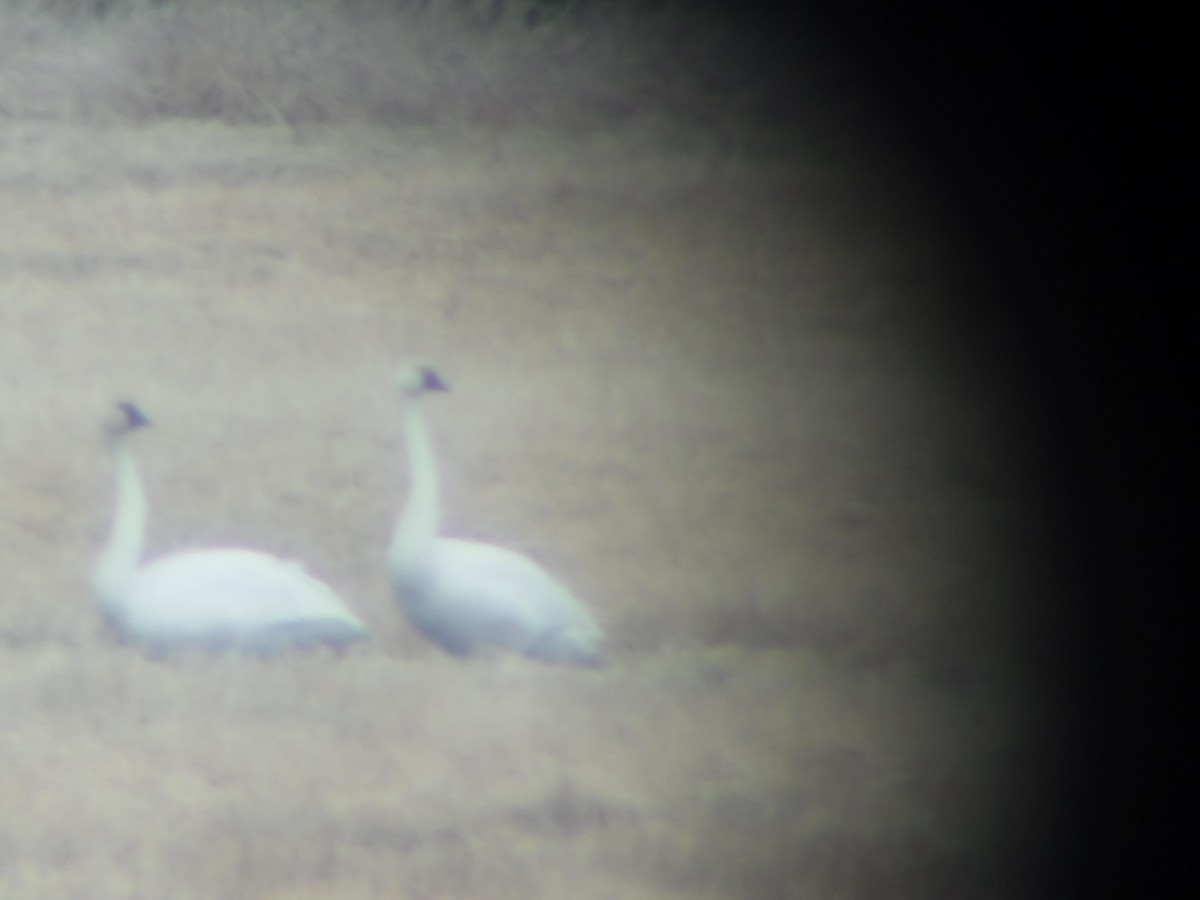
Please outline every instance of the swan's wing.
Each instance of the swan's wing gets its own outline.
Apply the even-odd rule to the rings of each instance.
[[[289,644],[352,640],[366,635],[366,628],[347,610],[333,590],[298,566],[265,554],[242,550],[210,550],[181,553],[151,563],[138,572],[128,604],[128,627],[134,637],[153,644],[197,642],[275,648]]]
[[[557,580],[530,559],[502,547],[452,539],[442,539],[436,542],[430,583],[425,592],[427,602],[410,604],[408,609],[419,627],[453,651],[466,652],[479,645],[496,645],[548,659],[598,660],[601,633],[589,614]]]

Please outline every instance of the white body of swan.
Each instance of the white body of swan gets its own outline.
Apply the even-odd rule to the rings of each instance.
[[[348,643],[368,637],[368,631],[327,585],[305,572],[299,564],[242,548],[186,551],[139,566],[145,536],[146,504],[143,489],[127,444],[131,432],[150,423],[134,405],[120,404],[120,418],[105,429],[116,468],[117,506],[111,535],[95,566],[93,582],[96,598],[107,621],[122,638],[157,653],[187,646],[268,653],[296,646]]]
[[[427,392],[447,390],[434,369],[416,364],[403,371],[399,383],[404,405],[404,427],[410,467],[410,494],[396,529],[388,558],[392,584],[412,625],[451,653],[466,654],[487,647],[505,648],[544,661],[600,665],[603,634],[593,619],[565,587],[532,560],[499,546],[436,536],[439,523],[438,485],[434,458],[420,403]]]

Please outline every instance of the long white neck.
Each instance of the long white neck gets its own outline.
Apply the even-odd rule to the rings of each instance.
[[[115,466],[116,486],[116,509],[109,538],[97,562],[94,572],[94,587],[103,612],[110,617],[119,617],[130,584],[136,572],[143,549],[146,519],[146,500],[140,479],[128,448],[126,434],[111,438],[111,449]]]
[[[437,475],[433,451],[421,408],[421,397],[405,397],[403,412],[404,431],[408,454],[410,475],[408,500],[399,518],[390,548],[389,561],[393,578],[405,582],[420,579],[431,563],[439,521],[439,501]]]

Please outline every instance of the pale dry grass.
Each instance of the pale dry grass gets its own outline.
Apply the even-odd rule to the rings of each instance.
[[[0,149],[0,472],[0,561],[7,576],[0,606],[0,797],[0,895],[6,898],[283,897],[1004,897],[1034,875],[1016,869],[1049,821],[1036,818],[1042,706],[1016,642],[1029,640],[1025,601],[1049,592],[1025,440],[1001,390],[943,342],[937,311],[950,292],[971,288],[951,252],[915,213],[902,231],[870,212],[848,166],[811,154],[807,136],[764,130],[735,152],[690,116],[654,115],[600,128],[483,128],[471,113],[441,124],[232,125],[218,121],[48,121],[27,107],[7,121]],[[376,641],[351,650],[262,661],[192,657],[160,664],[110,642],[88,599],[87,573],[111,511],[110,473],[96,432],[100,415],[117,398],[135,398],[158,423],[136,446],[152,501],[151,550],[238,543],[304,559],[377,629]],[[393,375],[414,354],[437,362],[454,389],[428,406],[445,479],[446,530],[531,552],[573,584],[612,636],[612,665],[599,672],[549,668],[511,659],[452,660],[413,634],[394,608],[383,570],[384,547],[405,486]],[[203,4],[181,4],[176,15],[212,15]]]
[[[778,76],[795,66],[796,54],[785,51],[767,56],[746,34],[747,19],[731,22],[709,10],[681,4],[491,0],[247,0],[234,4],[213,0],[101,0],[101,4],[48,0],[6,0],[0,8],[8,26],[0,39],[0,113],[23,117],[68,117],[98,123],[183,117],[216,118],[229,122],[286,125],[359,122],[411,123],[484,122],[494,125],[537,122],[586,124],[627,119],[648,109],[714,122],[777,104],[779,91],[793,103],[797,85],[779,83]]]

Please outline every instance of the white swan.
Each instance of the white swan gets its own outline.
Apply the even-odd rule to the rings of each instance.
[[[267,653],[295,646],[349,643],[369,636],[365,625],[349,612],[331,588],[305,572],[301,566],[262,553],[239,549],[196,550],[171,555],[139,568],[145,533],[146,503],[142,485],[127,444],[130,433],[150,423],[136,406],[125,403],[118,406],[119,414],[104,429],[116,468],[117,507],[111,533],[94,569],[93,585],[103,616],[122,638],[157,653],[188,646]]]
[[[560,583],[530,559],[502,547],[437,536],[439,513],[438,485],[433,452],[424,422],[421,403],[424,393],[448,389],[431,367],[419,364],[405,368],[399,379],[410,468],[409,498],[398,522],[389,553],[390,578],[409,619],[417,629],[452,653],[467,654],[480,647],[503,647],[540,660],[599,666],[603,634],[590,615]]]

